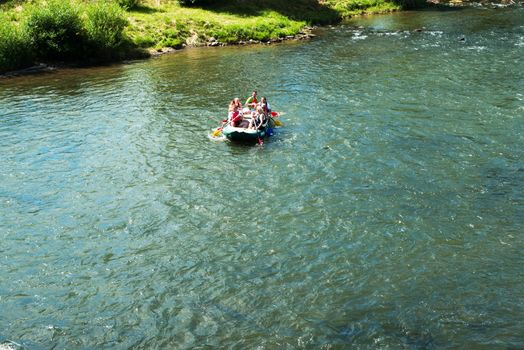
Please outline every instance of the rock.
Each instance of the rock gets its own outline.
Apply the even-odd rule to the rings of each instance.
[[[209,43],[217,42],[218,40],[214,37],[210,37],[208,40]]]

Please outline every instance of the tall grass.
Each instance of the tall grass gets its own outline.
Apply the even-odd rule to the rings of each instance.
[[[25,24],[26,31],[31,38],[32,47],[37,55],[37,58],[45,60],[61,60],[68,61],[82,58],[85,51],[86,35],[80,15],[80,9],[78,4],[70,1],[51,0],[44,5],[33,5],[28,8],[28,15]]]
[[[109,3],[95,2],[87,5],[83,25],[87,42],[87,46],[90,56],[96,56],[98,59],[107,60],[114,58],[128,41],[124,34],[124,30],[128,23],[125,13],[116,3]]]
[[[92,1],[86,3],[78,0],[41,0],[25,4],[23,10],[6,11],[0,15],[0,72],[26,67],[37,61],[52,62],[58,61],[65,62],[81,62],[92,63],[120,59],[132,51],[132,44],[125,34],[125,30],[128,24],[127,15],[117,2],[100,0]]]
[[[27,34],[27,32],[20,28],[18,24],[10,21],[6,16],[0,16],[0,73],[24,67],[30,66],[33,61],[33,54],[31,49],[30,38]]]

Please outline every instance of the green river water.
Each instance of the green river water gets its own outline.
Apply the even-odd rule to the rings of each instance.
[[[51,73],[0,80],[0,349],[524,349],[524,8],[518,8],[412,12],[362,18],[335,27],[319,28],[313,41],[278,45],[187,50],[150,60],[89,69],[66,69]],[[239,95],[244,100],[254,88],[267,97],[274,110],[286,112],[281,129],[261,147],[210,140],[208,136],[226,114],[228,100]]]

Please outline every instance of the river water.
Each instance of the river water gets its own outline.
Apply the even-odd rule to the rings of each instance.
[[[0,80],[0,343],[4,348],[47,349],[141,348],[314,349],[515,349],[524,347],[524,8],[470,9],[443,12],[429,11],[360,18],[339,26],[319,29],[313,41],[266,46],[193,49],[155,59],[97,68],[62,70],[54,73]],[[261,147],[209,140],[208,136],[223,117],[231,97],[247,97],[253,88],[266,95],[274,110],[284,111],[283,126]]]

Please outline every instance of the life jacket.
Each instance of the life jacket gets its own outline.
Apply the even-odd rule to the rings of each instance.
[[[255,107],[258,102],[259,101],[255,98],[257,97],[252,97],[248,98],[248,99],[246,104],[250,105],[251,107]],[[249,101],[251,102],[247,102],[248,101]]]
[[[230,121],[234,126],[242,120],[242,116],[239,111],[234,111],[236,112],[233,112],[230,118]]]
[[[257,130],[259,130],[266,126],[267,120],[264,115],[259,114],[254,117],[254,124]]]

